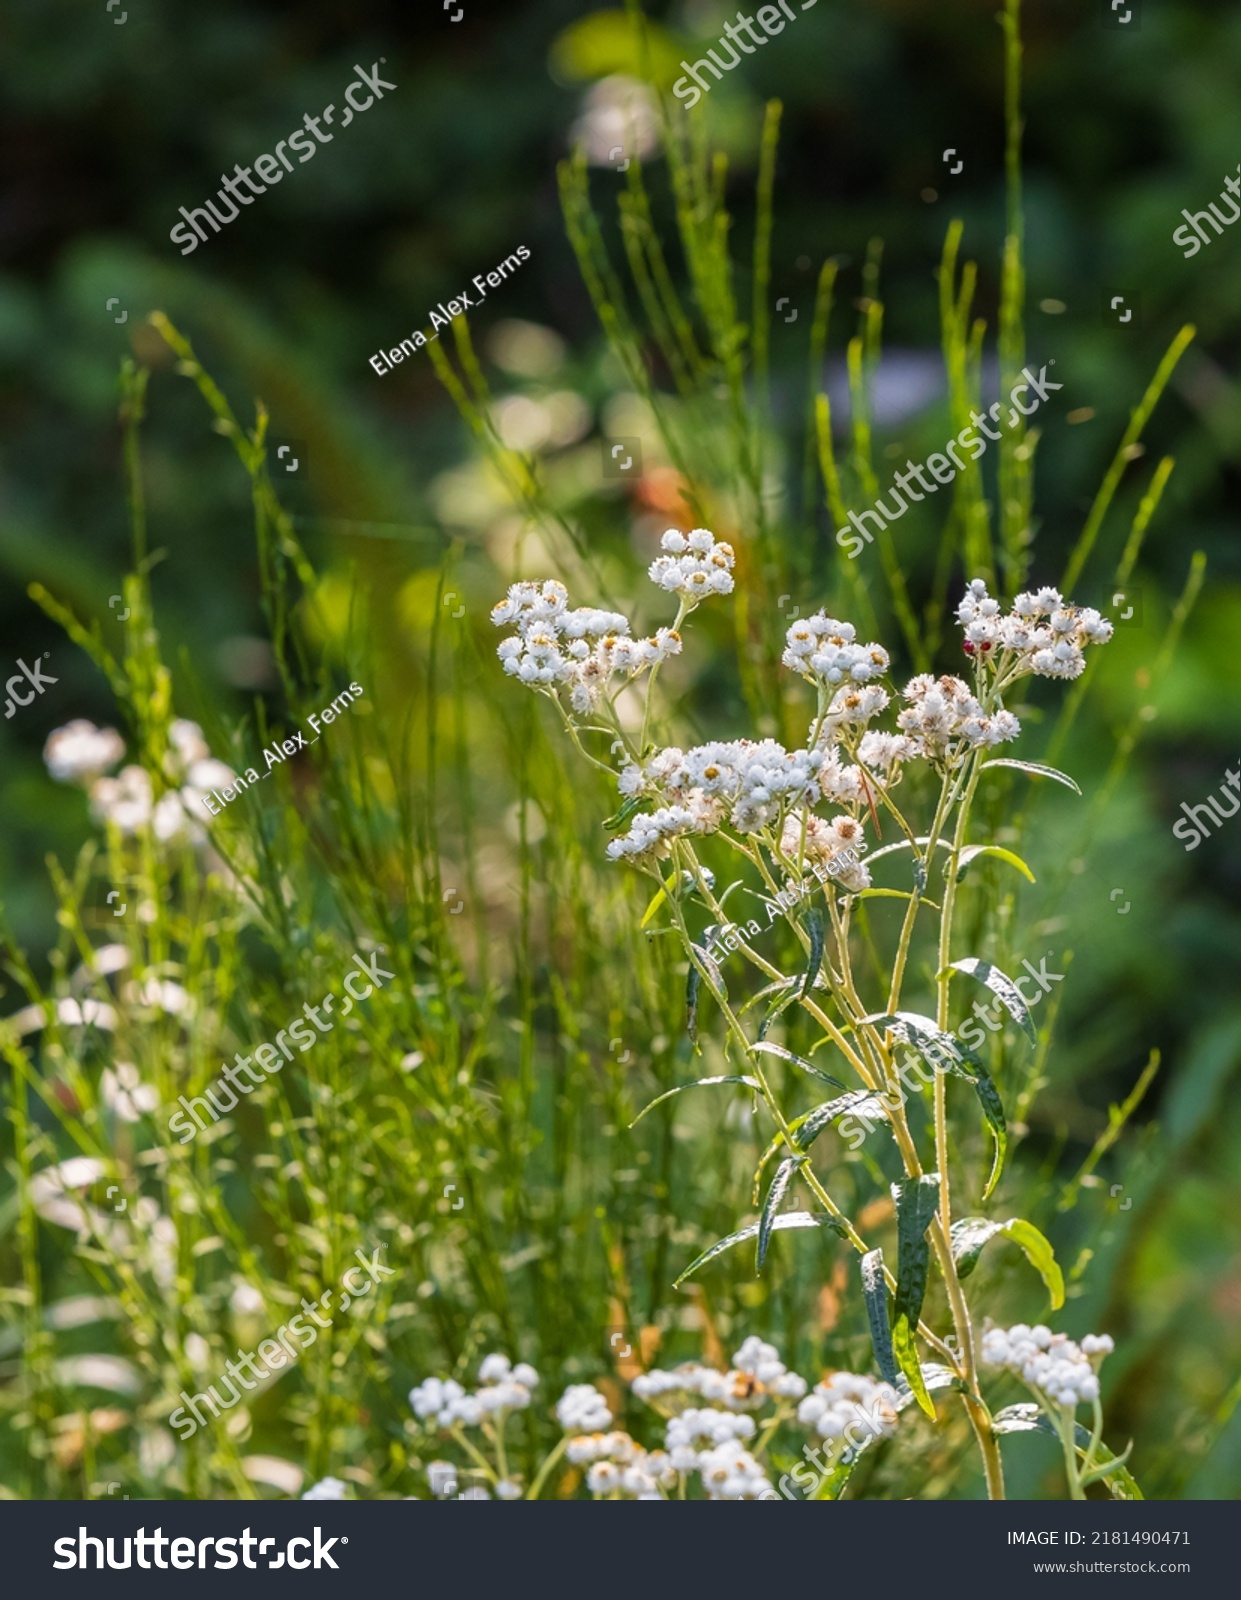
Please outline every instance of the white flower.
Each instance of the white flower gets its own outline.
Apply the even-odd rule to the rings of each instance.
[[[734,551],[728,543],[718,543],[707,529],[695,529],[687,537],[676,530],[668,530],[660,542],[665,553],[654,560],[647,571],[650,579],[665,591],[674,592],[695,603],[709,595],[730,593],[734,587],[731,573],[735,563]]]
[[[858,645],[854,626],[820,612],[811,617],[795,622],[786,632],[786,647],[781,659],[784,664],[822,689],[844,683],[863,684],[885,675],[890,667],[889,653],[876,643]]]
[[[712,1450],[704,1452],[699,1456],[698,1469],[709,1500],[729,1500],[758,1499],[771,1492],[772,1487],[759,1463],[747,1450],[731,1444],[722,1444]]]
[[[99,776],[115,765],[125,754],[125,743],[114,728],[98,728],[87,719],[75,719],[48,735],[42,755],[52,777],[61,782],[79,782]]]
[[[132,835],[150,822],[153,806],[152,786],[149,774],[139,765],[124,766],[118,778],[103,777],[95,781],[90,791],[92,815],[102,823],[115,825],[123,835]]]
[[[1079,608],[1065,602],[1057,590],[1049,588],[1016,596],[1010,615],[1001,616],[999,603],[990,597],[982,580],[973,580],[956,613],[964,631],[964,649],[980,661],[992,662],[1005,673],[1005,680],[1027,674],[1074,679],[1085,669],[1084,647],[1109,641],[1114,627],[1093,608]]]
[[[301,1495],[301,1500],[344,1500],[348,1497],[347,1486],[342,1480],[334,1477],[328,1477],[319,1481]]]
[[[573,1384],[567,1388],[555,1408],[558,1421],[565,1433],[595,1433],[607,1428],[612,1420],[612,1414],[603,1395],[592,1384]]]
[[[483,1418],[483,1409],[475,1396],[468,1394],[455,1379],[442,1380],[432,1377],[410,1391],[409,1401],[416,1415],[421,1419],[434,1418],[437,1426],[446,1429],[457,1423],[475,1427]]]
[[[175,719],[169,727],[169,750],[164,764],[169,776],[176,780],[184,776],[193,764],[209,759],[210,752],[198,723],[185,719]]]
[[[1098,1400],[1100,1392],[1097,1368],[1114,1347],[1109,1335],[1086,1335],[1079,1345],[1061,1333],[1053,1333],[1042,1324],[1034,1327],[1018,1324],[1008,1329],[990,1328],[985,1331],[982,1342],[982,1358],[989,1365],[1004,1367],[1018,1375],[1045,1403],[1074,1410],[1078,1404]]]
[[[151,1085],[143,1083],[136,1067],[131,1062],[117,1062],[115,1069],[105,1067],[100,1080],[101,1093],[105,1103],[122,1122],[137,1123],[142,1115],[150,1115],[158,1105],[158,1095]]]
[[[522,1498],[522,1490],[518,1484],[508,1479],[502,1479],[496,1483],[496,1498],[503,1500],[517,1500]]]
[[[511,1370],[511,1363],[508,1357],[501,1354],[492,1354],[484,1358],[479,1367],[478,1376],[480,1383],[495,1383],[508,1377]]]
[[[802,1400],[797,1413],[799,1421],[814,1428],[825,1439],[845,1439],[851,1448],[857,1449],[870,1437],[892,1435],[897,1427],[896,1392],[891,1386],[863,1375],[837,1371],[821,1382]]]

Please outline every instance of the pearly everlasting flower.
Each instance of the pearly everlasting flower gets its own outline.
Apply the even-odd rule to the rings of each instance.
[[[829,729],[861,728],[887,708],[891,698],[882,688],[875,686],[863,687],[845,686],[837,691],[829,704],[825,718],[825,724]]]
[[[510,1479],[501,1479],[496,1483],[495,1490],[497,1499],[504,1500],[518,1500],[522,1498],[522,1491],[519,1485]]]
[[[963,644],[966,653],[994,665],[1007,681],[1026,674],[1072,679],[1080,676],[1085,666],[1084,650],[1087,645],[1105,643],[1112,637],[1113,625],[1093,608],[1080,608],[1065,602],[1058,591],[1050,587],[1016,596],[1010,613],[1002,616],[999,602],[990,597],[982,580],[971,581],[956,613],[964,634]]]
[[[43,757],[51,777],[60,782],[81,782],[101,776],[121,760],[125,752],[124,742],[114,728],[98,728],[87,719],[75,719],[49,735],[44,746]]]
[[[889,1385],[866,1376],[837,1371],[821,1382],[802,1400],[797,1413],[799,1422],[814,1428],[825,1440],[843,1438],[854,1450],[870,1436],[889,1436],[897,1431],[897,1392]]]
[[[898,727],[911,739],[917,754],[939,762],[948,759],[960,748],[991,745],[1014,739],[1020,731],[1020,723],[1010,712],[999,710],[987,716],[981,704],[961,679],[946,675],[937,679],[928,674],[920,674],[911,679],[902,692],[908,707],[897,716]]]
[[[900,765],[913,758],[917,752],[916,741],[906,736],[876,731],[870,731],[863,735],[858,745],[858,761],[873,774],[877,775],[885,785],[890,785],[899,774]]]
[[[1099,1399],[1100,1389],[1097,1371],[1104,1357],[1114,1349],[1113,1341],[1106,1335],[1086,1335],[1079,1345],[1062,1333],[1053,1334],[1046,1326],[1017,1324],[1009,1329],[990,1328],[983,1334],[982,1359],[989,1365],[1006,1368],[1018,1376],[1046,1402],[1073,1410],[1079,1404]]]
[[[685,600],[695,603],[713,594],[729,594],[735,585],[731,573],[735,563],[734,552],[729,544],[716,542],[709,530],[695,529],[688,536],[671,529],[662,536],[661,548],[665,553],[654,560],[647,571],[650,579],[665,591],[677,593]]]
[[[612,1420],[612,1414],[603,1395],[592,1384],[573,1384],[568,1387],[556,1405],[556,1416],[565,1433],[595,1433],[607,1428]]]
[[[861,685],[882,677],[890,668],[888,652],[876,643],[857,644],[854,625],[830,617],[820,612],[813,616],[796,622],[786,632],[786,647],[782,656],[782,663],[822,689],[844,684]]]
[[[750,1500],[762,1498],[774,1491],[759,1462],[746,1450],[733,1444],[723,1444],[701,1454],[697,1467],[709,1500]]]
[[[410,1391],[409,1401],[416,1415],[423,1420],[433,1417],[436,1426],[445,1429],[458,1425],[475,1426],[482,1421],[484,1413],[475,1396],[468,1394],[456,1380],[430,1378]]]

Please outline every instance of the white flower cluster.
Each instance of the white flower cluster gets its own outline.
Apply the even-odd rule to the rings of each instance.
[[[897,716],[898,727],[911,739],[916,755],[935,761],[942,760],[952,752],[951,747],[958,742],[964,747],[991,746],[1016,738],[1020,731],[1018,719],[1005,709],[999,709],[988,715],[962,679],[947,675],[936,678],[928,674],[918,674],[906,686],[903,695],[909,706]]]
[[[867,1435],[889,1436],[895,1433],[898,1419],[896,1391],[888,1384],[868,1376],[836,1371],[818,1384],[802,1401],[798,1409],[798,1421],[815,1429],[825,1439],[848,1438],[857,1448]]]
[[[800,1399],[807,1391],[806,1381],[783,1364],[774,1346],[753,1336],[745,1340],[734,1356],[732,1368],[724,1372],[696,1363],[688,1363],[671,1370],[655,1369],[634,1378],[631,1388],[638,1397],[659,1407],[682,1413],[693,1398],[702,1398],[733,1412],[756,1411],[769,1399]]]
[[[479,1388],[472,1394],[454,1379],[429,1378],[409,1392],[409,1403],[419,1419],[433,1418],[436,1426],[444,1430],[459,1425],[470,1427],[479,1425],[491,1414],[525,1409],[531,1404],[532,1392],[540,1381],[538,1373],[526,1363],[512,1365],[508,1357],[500,1354],[486,1356],[479,1368]]]
[[[104,775],[125,755],[125,745],[115,729],[99,729],[85,719],[77,719],[48,735],[43,758],[53,779],[81,784],[89,794],[92,813],[99,823],[115,825],[123,835],[134,835],[149,827],[159,843],[204,840],[202,794],[214,788],[224,788],[233,782],[234,772],[223,763],[212,758],[198,724],[180,718],[169,729],[169,749],[164,762],[164,776],[170,786],[156,802],[151,774],[141,766],[129,764],[115,777]]]
[[[665,747],[642,766],[631,762],[619,775],[622,796],[649,793],[673,802],[655,812],[636,817],[628,834],[609,842],[607,853],[613,860],[667,854],[670,839],[688,834],[714,832],[726,818],[739,833],[753,833],[775,822],[787,805],[818,800],[821,793],[816,780],[826,753],[824,749],[789,751],[774,740],[714,742],[683,751],[676,747]]]
[[[506,673],[534,687],[553,691],[564,687],[572,710],[579,715],[590,712],[615,676],[629,682],[650,667],[682,651],[681,637],[674,629],[660,628],[652,638],[637,640],[630,637],[630,621],[621,614],[588,607],[569,610],[567,589],[554,579],[540,584],[526,582],[512,585],[505,600],[492,609],[492,621],[498,626],[515,623],[519,632],[502,641],[497,652]]]
[[[588,1466],[586,1477],[587,1487],[592,1494],[614,1499],[662,1499],[661,1488],[674,1488],[678,1476],[665,1451],[647,1451],[622,1430],[574,1437],[566,1448],[567,1458],[575,1464]]]
[[[556,1416],[565,1433],[597,1433],[609,1427],[613,1419],[605,1398],[592,1384],[571,1384],[556,1405]]]
[[[734,1444],[721,1444],[699,1456],[698,1470],[709,1500],[754,1500],[775,1498],[775,1491],[762,1466],[749,1451]]]
[[[889,653],[876,643],[856,644],[856,631],[852,624],[829,617],[821,611],[814,616],[795,622],[786,633],[786,647],[782,656],[782,663],[822,689],[848,682],[856,685],[865,684],[886,674],[890,666]]]
[[[956,614],[964,632],[964,650],[982,661],[992,661],[1009,679],[1026,674],[1073,679],[1079,676],[1085,667],[1084,650],[1087,645],[1107,642],[1113,635],[1113,625],[1092,607],[1081,608],[1065,603],[1057,589],[1048,587],[1016,596],[1011,613],[1002,616],[999,602],[990,597],[983,579],[972,580]]]
[[[712,533],[700,527],[686,535],[676,530],[668,530],[661,538],[661,548],[665,553],[653,561],[648,570],[649,578],[662,589],[679,594],[684,600],[696,603],[711,594],[729,594],[735,586],[731,574],[735,560],[731,546],[724,542],[717,543]]]
[[[796,812],[786,818],[781,838],[781,851],[795,863],[801,860],[831,869],[830,874],[848,890],[856,892],[871,885],[871,876],[865,864],[854,859],[866,846],[862,824],[855,818],[842,814],[828,821],[812,813]]]
[[[1046,1326],[1017,1324],[1008,1329],[990,1328],[983,1334],[982,1357],[989,1365],[1008,1368],[1044,1398],[1056,1404],[1073,1409],[1082,1402],[1093,1402],[1099,1398],[1100,1388],[1097,1372],[1102,1361],[1115,1347],[1109,1335],[1087,1335],[1078,1343],[1061,1333],[1053,1334]]]

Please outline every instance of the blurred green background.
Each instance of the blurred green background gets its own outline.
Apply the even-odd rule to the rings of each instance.
[[[49,782],[39,754],[48,731],[75,716],[113,720],[107,686],[25,595],[34,579],[107,629],[129,556],[114,379],[125,353],[153,365],[145,461],[156,605],[164,640],[181,661],[178,710],[239,716],[275,683],[265,649],[246,483],[144,318],[165,309],[245,418],[256,393],[272,408],[272,434],[300,444],[311,479],[286,486],[301,534],[330,586],[354,574],[376,598],[388,695],[421,693],[426,629],[444,561],[484,653],[491,648],[486,613],[512,563],[513,521],[424,353],[380,379],[367,362],[523,243],[532,257],[471,320],[499,392],[534,404],[510,409],[506,427],[529,425],[555,497],[604,549],[646,560],[656,481],[633,493],[602,474],[607,438],[635,435],[563,231],[554,176],[597,78],[626,65],[609,19],[569,0],[501,5],[463,0],[464,18],[379,3],[222,4],[206,9],[132,0],[121,26],[98,4],[9,0],[0,55],[0,407],[0,666],[47,652],[57,686],[0,728],[0,880],[9,921],[38,964],[52,936],[45,854],[69,858],[86,832],[80,796]],[[1190,855],[1169,832],[1183,802],[1200,803],[1241,758],[1238,691],[1241,227],[1185,262],[1171,232],[1220,193],[1241,149],[1241,18],[1234,4],[1149,3],[1135,33],[1105,25],[1105,4],[1038,0],[1025,10],[1028,350],[1063,381],[1040,444],[1036,582],[1055,581],[1130,410],[1180,325],[1198,327],[1118,502],[1130,514],[1153,461],[1172,453],[1178,464],[1142,556],[1138,622],[1118,635],[1074,772],[1096,788],[1144,685],[1194,549],[1207,553],[1208,579],[1090,860],[1062,859],[1071,887],[1048,941],[1075,950],[1074,978],[1031,1148],[1073,1171],[1156,1045],[1165,1061],[1112,1175],[1135,1205],[1122,1212],[1101,1186],[1079,1196],[1074,1244],[1111,1264],[1088,1277],[1080,1323],[1135,1336],[1108,1406],[1117,1440],[1142,1429],[1149,1493],[1231,1496],[1241,1492],[1241,1297],[1238,1066],[1241,1061],[1241,822],[1227,823]],[[859,299],[868,241],[882,237],[886,345],[894,363],[882,443],[920,460],[939,443],[935,268],[948,220],[959,215],[980,271],[979,310],[993,320],[1003,222],[1001,41],[993,0],[824,0],[710,94],[713,131],[732,154],[738,235],[747,236],[763,100],[784,101],[771,289],[799,318],[773,324],[776,405],[797,462],[807,334],[819,263],[840,259],[839,304]],[[382,56],[397,89],[184,261],[167,236],[181,206],[200,206],[236,162],[250,162]],[[650,8],[680,52],[702,55],[734,12],[690,2]],[[1124,528],[1117,513],[1075,598],[1102,606]],[[831,528],[821,507],[809,563],[816,606],[833,582]],[[913,583],[930,559],[931,533],[909,516],[898,531]],[[1060,812],[1049,807],[1038,849],[1051,867]],[[623,181],[604,164],[592,180],[601,201]],[[1112,294],[1139,308],[1125,327],[1107,315]],[[838,384],[841,343],[834,324],[827,381]]]

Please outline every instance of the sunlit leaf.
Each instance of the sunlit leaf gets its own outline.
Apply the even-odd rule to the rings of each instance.
[[[894,1385],[897,1380],[897,1369],[893,1350],[888,1305],[888,1292],[883,1270],[883,1258],[881,1249],[873,1249],[861,1258],[860,1268],[865,1302],[872,1343],[879,1371],[884,1380]]]
[[[774,1222],[778,1219],[778,1209],[797,1170],[806,1160],[805,1156],[795,1155],[787,1158],[781,1162],[774,1175],[763,1206],[758,1225],[756,1259],[756,1273],[761,1271],[767,1251]]]
[[[743,1075],[724,1075],[707,1077],[677,1086],[663,1093],[647,1104],[629,1126],[633,1127],[658,1105],[671,1098],[689,1089],[726,1083],[744,1085],[757,1092],[761,1087],[757,1079]]]
[[[1012,758],[994,758],[983,763],[981,771],[999,767],[1014,768],[1036,777],[1050,778],[1068,787],[1080,796],[1081,790],[1072,778],[1055,768],[1045,765]]]
[[[788,1229],[827,1228],[837,1233],[843,1233],[843,1227],[836,1218],[825,1213],[789,1212],[776,1216],[771,1227],[772,1233]],[[727,1250],[758,1235],[759,1223],[755,1222],[717,1242],[693,1261],[673,1283],[676,1288],[702,1266]]]

